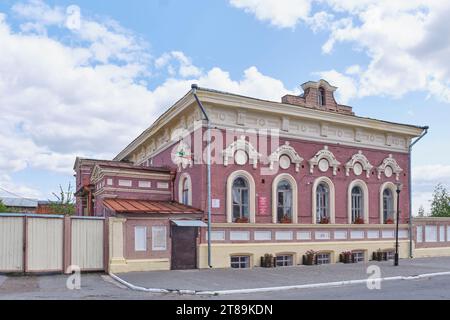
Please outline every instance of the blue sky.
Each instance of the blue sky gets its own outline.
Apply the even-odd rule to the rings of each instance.
[[[20,195],[48,199],[60,184],[66,185],[73,180],[71,169],[75,155],[111,158],[137,134],[150,125],[153,119],[188,90],[190,83],[197,82],[204,86],[276,100],[288,92],[298,92],[301,82],[323,78],[339,87],[339,101],[353,106],[358,115],[432,127],[429,136],[416,147],[414,155],[415,211],[420,204],[427,206],[433,186],[440,182],[448,186],[450,182],[450,152],[446,147],[450,131],[448,126],[450,95],[450,65],[446,58],[450,52],[450,40],[443,37],[436,41],[432,34],[450,31],[450,24],[445,17],[450,10],[450,6],[438,1],[421,1],[407,2],[385,1],[283,0],[201,0],[193,2],[168,0],[139,0],[53,1],[47,0],[13,1],[5,0],[0,3],[0,101],[2,128],[0,132],[0,186]],[[80,11],[80,29],[71,29],[67,22]]]

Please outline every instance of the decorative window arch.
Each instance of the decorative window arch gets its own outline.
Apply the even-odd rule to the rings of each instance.
[[[255,182],[251,174],[246,171],[242,170],[238,170],[230,174],[227,179],[226,192],[226,203],[227,223],[233,223],[233,185],[236,179],[243,178],[247,181],[248,185],[248,199],[249,221],[251,223],[255,223],[256,201],[256,193]]]
[[[185,205],[192,206],[192,181],[190,175],[187,173],[183,173],[180,177],[178,184],[178,196],[179,202]]]
[[[276,162],[280,162],[280,158],[283,156],[287,156],[292,164],[293,163],[294,163],[296,168],[296,172],[299,172],[301,163],[305,160],[301,157],[299,155],[296,151],[290,144],[289,142],[286,142],[285,145],[282,145],[269,156],[270,170],[274,170],[274,163]]]
[[[355,187],[359,187],[362,193],[362,207],[361,207],[363,219],[365,224],[369,224],[369,191],[367,185],[364,181],[360,180],[354,180],[349,184],[348,189],[348,201],[347,205],[348,217],[348,224],[354,224],[353,217],[353,212],[354,206],[352,203],[353,196],[353,192]]]
[[[394,174],[396,175],[396,179],[398,182],[400,175],[400,174],[403,170],[398,164],[396,160],[393,157],[391,153],[388,158],[384,159],[383,163],[379,166],[377,170],[378,172],[378,179],[381,179],[381,174],[384,173],[384,175],[388,178],[389,178]]]
[[[386,223],[385,218],[385,195],[384,193],[387,189],[391,192],[393,200],[392,205],[391,203],[392,209],[391,207],[392,213],[392,219],[395,224],[396,220],[396,212],[398,198],[396,192],[397,188],[395,184],[391,182],[386,182],[381,186],[380,191],[380,202],[379,200],[380,208],[380,224],[384,224]]]
[[[336,158],[333,153],[329,150],[328,146],[325,146],[323,150],[319,151],[313,158],[309,160],[310,168],[310,173],[313,174],[315,165],[316,166],[318,166],[320,171],[324,172],[328,171],[329,167],[333,167],[333,175],[337,175],[337,171],[340,164],[341,164]]]
[[[272,211],[273,223],[278,223],[278,187],[281,182],[285,181],[289,182],[292,192],[292,223],[297,225],[298,221],[298,190],[297,183],[294,177],[288,174],[279,174],[274,180],[272,184]]]
[[[351,169],[354,173],[354,174],[358,176],[362,174],[362,171],[366,171],[366,174],[367,178],[370,178],[371,170],[373,169],[373,165],[371,165],[369,161],[365,155],[363,155],[362,151],[359,151],[358,154],[353,155],[353,156],[349,162],[347,162],[345,166],[346,170],[346,176],[350,176],[350,171]]]
[[[329,213],[330,223],[333,224],[335,223],[335,188],[334,184],[330,178],[326,177],[320,177],[315,180],[313,185],[312,194],[312,220],[313,224],[318,224],[317,210],[318,206],[317,205],[317,192],[318,188],[321,184],[325,184],[328,188],[329,195],[328,199],[329,209]]]
[[[253,146],[247,141],[245,136],[241,136],[240,138],[231,144],[224,150],[223,149],[224,166],[228,166],[231,158],[236,160],[237,153],[239,153],[239,157],[242,158],[234,162],[241,165],[248,163],[249,160],[252,165],[256,170],[258,162],[261,156]],[[242,159],[243,157],[247,157],[247,159]]]

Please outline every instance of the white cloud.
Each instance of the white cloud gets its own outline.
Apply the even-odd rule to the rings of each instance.
[[[334,70],[322,72],[325,76],[329,74],[344,84],[341,89],[341,95],[347,99],[382,95],[398,98],[410,92],[423,91],[439,100],[450,103],[450,65],[447,60],[450,55],[450,40],[446,35],[450,33],[450,2],[437,0],[419,0],[403,1],[381,0],[325,0],[303,1],[253,0],[230,0],[231,4],[255,15],[257,19],[267,21],[281,28],[291,28],[302,21],[314,31],[329,32],[329,38],[323,45],[322,50],[324,54],[332,54],[337,43],[347,43],[356,50],[364,52],[370,60],[366,66],[361,66],[357,73]]]
[[[310,9],[311,9],[310,0],[276,0],[278,1],[270,0],[230,0],[230,4],[237,8],[243,9],[247,12],[254,14],[259,20],[268,21],[273,25],[280,28],[294,28],[299,21],[305,20],[309,17]]]
[[[15,5],[15,14],[23,24],[32,23],[36,28],[15,31],[7,21],[5,15],[0,13],[0,113],[0,184],[25,195],[39,194],[29,187],[19,186],[10,180],[12,173],[31,168],[43,169],[59,173],[71,174],[76,155],[103,158],[111,158],[154,121],[156,117],[189,90],[191,83],[247,95],[279,100],[283,94],[289,92],[280,81],[264,75],[254,67],[247,68],[240,80],[233,80],[227,72],[217,67],[205,72],[194,65],[189,57],[178,51],[171,52],[158,59],[153,59],[148,51],[148,46],[135,35],[111,20],[99,21],[80,15],[80,29],[66,29],[66,8],[51,7],[40,1],[36,0]],[[148,88],[145,84],[146,77],[153,72],[163,72],[163,68],[171,65],[175,70],[163,83],[154,88]],[[55,32],[46,32],[53,27]]]

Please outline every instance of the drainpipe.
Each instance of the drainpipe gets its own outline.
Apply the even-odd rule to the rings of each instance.
[[[212,199],[211,190],[211,144],[210,146],[211,138],[211,126],[210,119],[206,111],[197,95],[198,86],[194,83],[191,87],[192,89],[192,93],[195,98],[198,105],[204,117],[207,122],[207,178],[207,191],[208,213],[208,264],[209,268],[212,268],[211,253],[211,203]]]
[[[414,145],[427,135],[429,128],[428,126],[424,126],[426,127],[421,128],[425,130],[415,141],[410,144],[409,149],[409,178],[408,178],[410,198],[409,205],[409,254],[410,258],[413,258],[413,224],[412,203],[412,149]]]

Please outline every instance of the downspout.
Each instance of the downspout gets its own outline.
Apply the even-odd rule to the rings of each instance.
[[[212,199],[211,190],[211,144],[210,146],[211,140],[211,126],[210,119],[206,111],[197,95],[198,86],[194,83],[191,87],[192,89],[192,93],[204,117],[207,122],[207,178],[207,198],[208,206],[207,204],[208,224],[207,222],[208,228],[208,264],[209,268],[212,268],[211,253],[211,210],[211,203]]]
[[[412,203],[412,149],[415,144],[416,144],[423,138],[428,134],[429,127],[427,126],[422,128],[426,131],[424,131],[421,136],[418,137],[415,141],[410,144],[409,149],[409,176],[408,180],[409,186],[409,191],[410,195],[409,200],[409,249],[409,254],[410,258],[413,258],[413,224]]]

